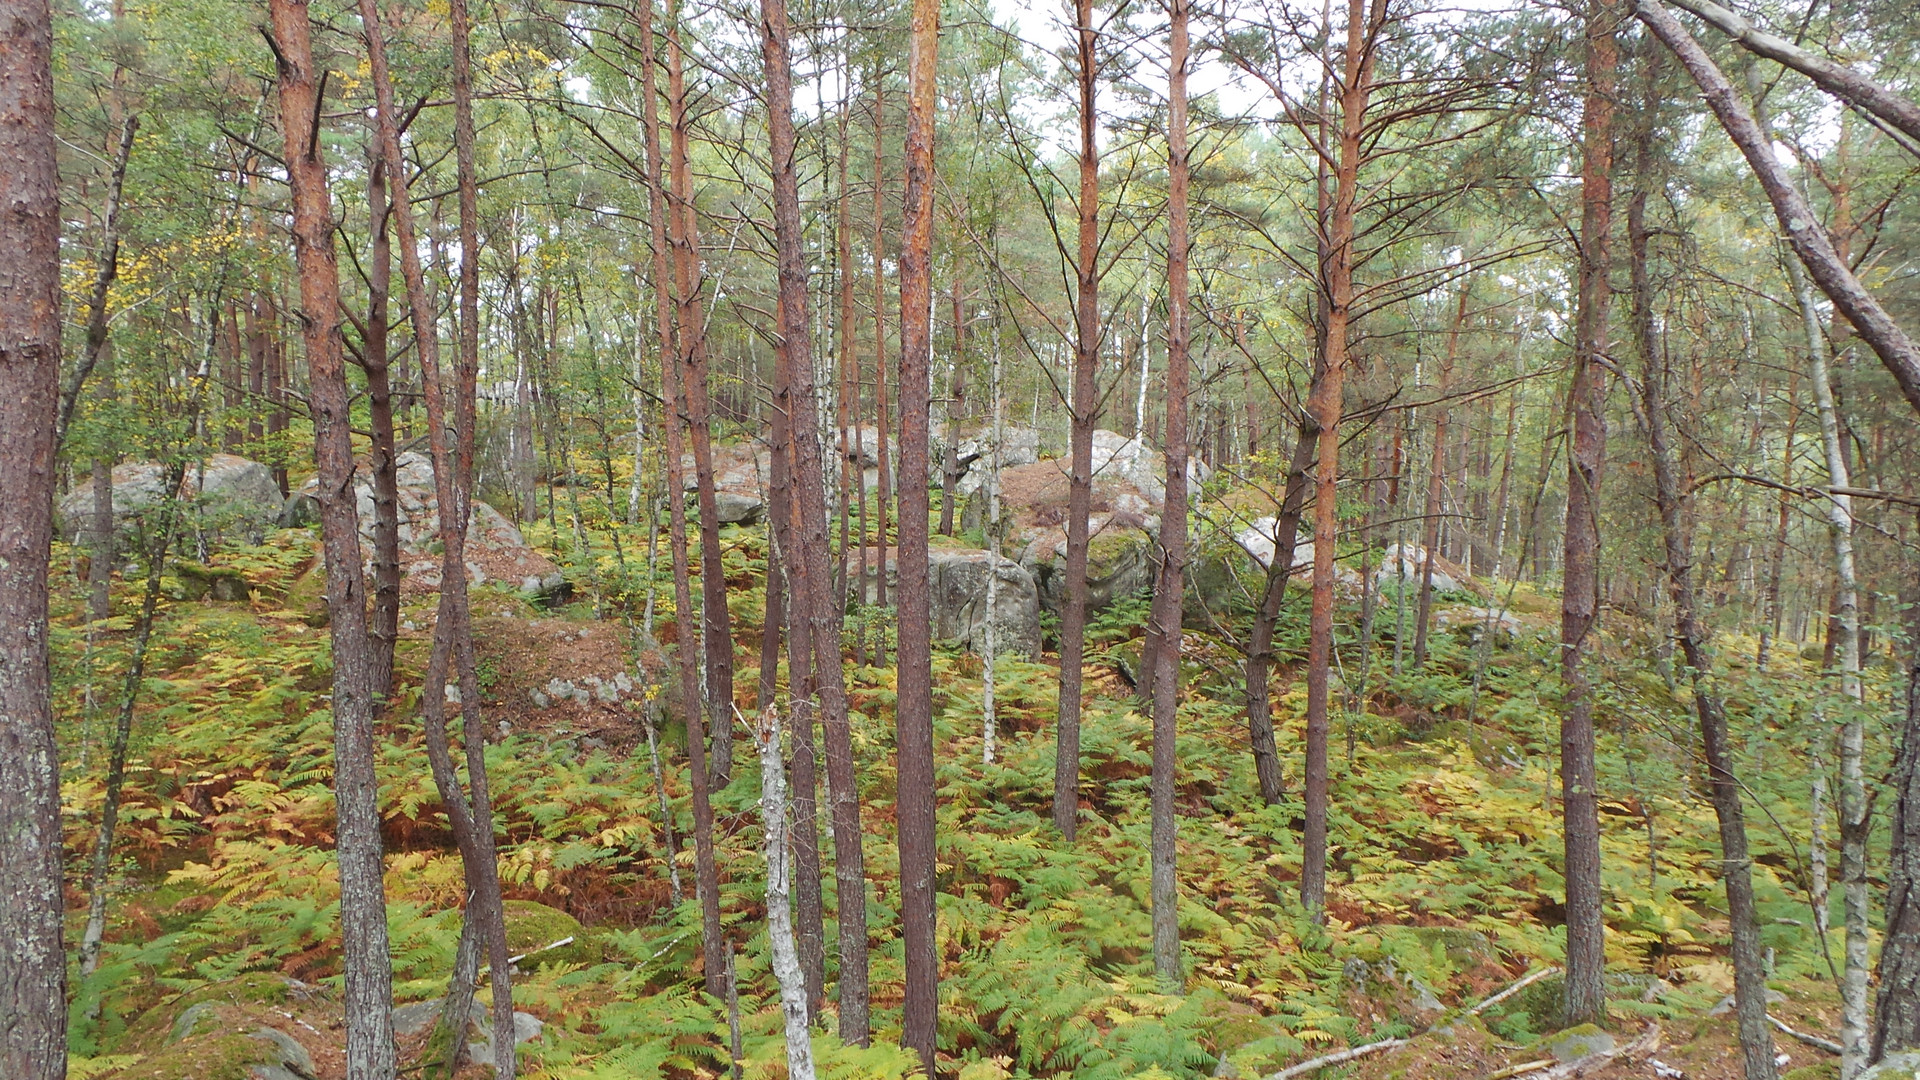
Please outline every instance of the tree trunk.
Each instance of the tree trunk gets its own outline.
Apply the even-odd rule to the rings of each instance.
[[[79,970],[83,978],[96,971],[105,927],[107,884],[137,696],[144,679],[147,654],[160,593],[162,574],[180,510],[178,494],[184,474],[184,460],[168,469],[158,535],[148,553],[148,570],[117,720],[111,738],[100,820],[97,827],[88,880],[89,907],[79,950]],[[97,1015],[97,999],[89,1004],[89,1016]]]
[[[1860,283],[1826,231],[1775,155],[1772,142],[1711,58],[1658,0],[1635,0],[1637,16],[1681,59],[1724,128],[1740,150],[1764,188],[1793,249],[1813,279],[1862,338],[1873,348],[1909,403],[1920,411],[1920,347]]]
[[[762,708],[772,701],[782,625],[791,611],[800,618],[788,638],[790,713],[797,723],[792,759],[796,830],[794,844],[799,909],[798,937],[801,961],[810,986],[809,1015],[815,1015],[824,1001],[824,937],[817,825],[817,762],[810,711],[817,701],[812,671],[811,640],[803,614],[806,597],[794,591],[792,605],[786,603],[791,580],[782,568],[799,555],[800,545],[795,536],[791,457],[794,410],[788,354],[783,348],[776,353],[772,415],[769,423],[770,479],[767,504],[773,550],[768,562],[766,619],[762,648]]]
[[[1661,517],[1669,590],[1675,605],[1674,634],[1686,661],[1707,764],[1723,854],[1721,874],[1731,929],[1737,1017],[1746,1080],[1772,1080],[1776,1074],[1772,1033],[1767,1017],[1767,989],[1751,875],[1751,863],[1740,788],[1734,771],[1725,709],[1714,680],[1706,630],[1698,619],[1687,521],[1689,500],[1667,432],[1664,361],[1655,336],[1652,287],[1647,264],[1649,235],[1645,220],[1646,190],[1636,192],[1629,206],[1628,236],[1631,268],[1634,336],[1643,364],[1642,402],[1639,417],[1648,441],[1655,482],[1655,500]],[[1648,143],[1641,143],[1641,171],[1644,184],[1651,155]],[[1658,104],[1650,86],[1648,108]]]
[[[1563,549],[1562,664],[1565,698],[1561,729],[1561,769],[1567,922],[1565,1020],[1569,1024],[1598,1022],[1605,1016],[1603,900],[1601,886],[1592,691],[1583,662],[1599,607],[1598,485],[1606,453],[1605,408],[1611,261],[1610,257],[1613,94],[1618,60],[1612,0],[1591,0],[1586,17],[1586,98],[1583,111],[1582,216],[1573,380],[1569,392],[1571,431],[1566,522]]]
[[[8,225],[0,231],[0,429],[7,449],[0,459],[0,574],[0,857],[8,871],[0,876],[0,1017],[0,1075],[23,1080],[58,1080],[65,1075],[67,1053],[59,767],[50,697],[48,639],[49,569],[61,329],[58,185],[49,8],[43,0],[8,0],[0,5],[0,162],[0,204],[7,207]]]
[[[688,152],[690,122],[677,17],[667,26],[669,83],[671,215],[675,288],[680,307],[677,323],[683,402],[694,462],[700,522],[703,651],[706,675],[705,706],[712,736],[711,784],[722,789],[730,782],[733,750],[733,644],[721,547],[712,456],[705,315],[701,297],[704,284]]]
[[[1152,613],[1161,639],[1153,705],[1153,743],[1150,785],[1151,816],[1150,885],[1155,971],[1162,985],[1178,989],[1182,983],[1178,914],[1175,798],[1176,748],[1185,563],[1187,558],[1187,421],[1190,339],[1188,306],[1189,240],[1188,204],[1189,190],[1187,72],[1189,53],[1187,0],[1171,0],[1169,42],[1169,108],[1167,134],[1169,168],[1168,281],[1168,320],[1164,448],[1166,475],[1160,537],[1161,559]]]
[[[1263,598],[1250,632],[1245,671],[1249,732],[1262,799],[1272,806],[1284,796],[1281,768],[1274,736],[1268,678],[1273,651],[1272,643],[1287,584],[1295,568],[1292,563],[1298,528],[1309,489],[1310,471],[1317,452],[1319,426],[1311,410],[1302,410],[1300,428],[1288,466],[1287,481],[1275,525],[1276,551],[1266,576]],[[1314,398],[1325,371],[1323,350],[1309,389],[1309,401]]]
[[[794,601],[791,618],[795,633],[806,633],[825,737],[838,887],[840,947],[840,1034],[844,1041],[865,1045],[869,1033],[864,865],[857,785],[847,709],[840,635],[843,616],[835,604],[826,519],[826,501],[819,430],[819,400],[809,327],[807,268],[795,156],[789,28],[785,0],[761,0],[761,28],[767,92],[779,293],[780,343],[790,380],[789,423],[791,437],[790,475],[795,501],[794,527],[795,557],[788,561]],[[901,790],[907,791],[907,776],[901,775]]]
[[[890,511],[895,494],[889,438],[889,405],[887,379],[884,275],[885,161],[883,132],[885,114],[884,75],[874,75],[874,162],[872,182],[874,189],[872,257],[874,268],[873,295],[875,334],[875,382],[877,486],[877,525],[875,591],[875,606],[884,609],[887,605],[887,575]],[[883,627],[877,634],[875,664],[886,664],[885,632]]]
[[[1461,283],[1456,309],[1438,382],[1438,400],[1435,405],[1433,456],[1425,502],[1419,594],[1416,619],[1413,665],[1416,671],[1424,668],[1429,638],[1434,562],[1438,551],[1443,495],[1446,474],[1445,457],[1450,419],[1450,407],[1447,401],[1457,355],[1460,332],[1465,320],[1471,277]],[[1401,581],[1405,573],[1405,551],[1400,551]]]
[[[1314,513],[1314,556],[1309,641],[1301,897],[1310,917],[1320,922],[1325,916],[1329,780],[1327,755],[1329,683],[1333,657],[1333,593],[1338,525],[1339,428],[1343,409],[1343,388],[1354,287],[1354,234],[1362,140],[1372,85],[1374,42],[1387,17],[1387,0],[1350,0],[1340,93],[1340,128],[1334,168],[1334,195],[1327,221],[1326,254],[1326,368],[1308,405],[1318,426]]]
[[[385,701],[392,694],[394,659],[399,630],[401,573],[400,562],[396,449],[390,376],[389,321],[391,258],[385,166],[376,135],[368,177],[369,230],[368,301],[361,359],[367,382],[370,440],[374,593],[370,623],[376,696]]]
[[[784,1028],[788,1075],[792,1080],[813,1080],[815,1069],[811,1045],[810,1019],[811,993],[796,949],[792,914],[790,866],[787,853],[786,782],[782,758],[780,722],[777,709],[769,703],[762,706],[756,732],[762,784],[763,845],[767,868],[765,894],[772,969],[779,987]]]
[[[335,789],[346,1022],[346,1074],[349,1080],[383,1080],[395,1070],[390,959],[383,890],[379,800],[373,734],[372,661],[365,607],[366,598],[354,492],[350,402],[342,357],[338,274],[332,239],[333,225],[317,123],[321,105],[313,58],[307,4],[301,0],[270,0],[288,176],[293,198],[293,237],[300,282],[301,317],[309,367],[309,402],[315,438],[315,461],[334,672],[332,708],[335,732]]]
[[[928,1077],[934,1077],[939,958],[936,945],[936,782],[933,747],[930,608],[928,554],[929,500],[928,496],[934,168],[933,151],[940,7],[937,0],[913,0],[908,69],[909,95],[900,275],[901,330],[898,651],[896,724],[901,920],[905,962],[902,1045],[917,1052]]]
[[[1078,250],[1075,265],[1075,342],[1071,381],[1069,494],[1065,560],[1066,596],[1059,623],[1060,670],[1057,715],[1056,768],[1052,812],[1053,822],[1069,842],[1076,837],[1085,627],[1088,603],[1087,571],[1092,480],[1092,435],[1097,418],[1096,375],[1099,359],[1099,163],[1096,146],[1098,69],[1093,0],[1075,0],[1079,102]]]
[[[396,238],[424,394],[435,479],[438,537],[442,546],[441,579],[432,650],[422,691],[423,726],[433,775],[459,849],[471,899],[466,916],[477,944],[485,944],[492,969],[495,1067],[502,1080],[515,1076],[510,971],[484,756],[481,690],[473,663],[465,547],[471,505],[462,449],[469,439],[460,377],[453,379],[451,414],[439,356],[437,321],[421,261],[380,15],[374,0],[359,1],[378,113],[378,133],[391,207],[390,223]],[[471,115],[463,111],[456,118],[462,209],[463,267],[478,268],[472,209]],[[445,738],[446,681],[450,665],[457,665],[470,791],[462,793]],[[466,17],[464,0],[453,0],[456,93],[467,107]],[[461,345],[456,370],[464,373],[469,332],[477,355],[477,275],[470,293],[463,271]],[[450,1065],[457,1064],[465,1046],[464,1015],[450,1008],[443,1011],[454,1029]]]
[[[1920,1047],[1920,646],[1910,658],[1905,720],[1892,778],[1895,803],[1892,817],[1887,896],[1871,1057],[1875,1062],[1898,1050]]]

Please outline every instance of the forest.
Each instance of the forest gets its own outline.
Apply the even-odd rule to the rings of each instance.
[[[1030,1080],[1905,1080],[1920,1069],[1920,15],[1908,0],[1056,0],[1038,7],[974,0],[0,0],[0,1080]]]

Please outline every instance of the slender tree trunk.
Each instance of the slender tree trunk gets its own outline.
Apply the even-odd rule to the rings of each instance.
[[[1815,283],[1880,358],[1908,402],[1920,411],[1920,347],[1860,283],[1815,213],[1792,182],[1773,150],[1773,143],[1716,64],[1658,0],[1635,0],[1635,13],[1682,61],[1732,140],[1736,143],[1766,192],[1791,246]]]
[[[777,709],[770,702],[761,708],[756,740],[761,766],[763,839],[767,871],[765,894],[772,966],[779,989],[783,1016],[788,1075],[793,1080],[811,1080],[816,1075],[811,1045],[810,1012],[812,997],[795,944],[791,895],[791,873],[787,850],[786,781],[782,758],[780,722]]]
[[[1298,528],[1310,487],[1311,468],[1317,453],[1319,426],[1311,410],[1302,410],[1299,432],[1288,465],[1287,479],[1275,526],[1276,551],[1266,576],[1264,594],[1251,629],[1246,660],[1247,707],[1250,737],[1262,799],[1270,805],[1277,804],[1284,795],[1281,767],[1275,741],[1268,680],[1273,651],[1272,644],[1288,581],[1297,568],[1292,563]],[[1308,400],[1312,400],[1325,373],[1324,352],[1315,370]]]
[[[1443,494],[1446,474],[1445,458],[1451,409],[1446,401],[1451,388],[1461,328],[1465,320],[1471,277],[1461,283],[1456,309],[1438,382],[1438,401],[1435,406],[1433,459],[1425,502],[1419,596],[1416,620],[1413,665],[1416,671],[1424,667],[1429,638],[1434,563],[1438,550]],[[1405,551],[1400,558],[1403,577],[1405,568]]]
[[[875,580],[875,606],[887,608],[887,571],[891,508],[895,494],[890,447],[889,412],[886,352],[884,269],[885,174],[884,131],[885,110],[884,77],[876,74],[874,81],[874,191],[872,256],[874,268],[873,295],[875,334],[875,382],[877,486],[877,566]],[[886,664],[885,632],[883,627],[877,634],[875,664]]]
[[[1053,822],[1069,842],[1076,836],[1077,824],[1085,624],[1088,604],[1087,571],[1092,480],[1092,435],[1097,418],[1096,375],[1099,359],[1099,163],[1096,146],[1098,69],[1093,0],[1075,0],[1079,103],[1078,251],[1075,266],[1075,343],[1071,381],[1069,494],[1065,560],[1066,596],[1059,624],[1060,681],[1058,694],[1055,784],[1052,809]]]
[[[1189,56],[1187,0],[1171,0],[1169,43],[1169,108],[1167,134],[1169,167],[1168,280],[1168,321],[1165,420],[1166,485],[1160,532],[1161,562],[1152,613],[1161,639],[1153,705],[1153,743],[1151,779],[1151,882],[1153,949],[1156,973],[1162,984],[1179,989],[1182,982],[1176,865],[1175,773],[1185,564],[1187,556],[1187,421],[1190,339],[1188,306],[1189,194],[1187,71]]]
[[[815,1015],[824,1000],[824,937],[817,825],[817,761],[810,710],[818,706],[812,670],[811,637],[803,615],[788,638],[790,712],[796,723],[792,762],[795,797],[795,857],[799,911],[798,938],[802,965],[809,981],[809,1015]],[[785,349],[776,352],[772,415],[769,425],[771,474],[767,503],[773,553],[769,561],[766,627],[762,645],[762,703],[772,702],[782,623],[788,616],[787,593],[793,593],[793,613],[804,613],[805,597],[789,588],[791,580],[782,568],[799,555],[800,544],[795,535],[791,456],[794,409],[789,358]]]
[[[461,461],[463,407],[460,380],[455,377],[451,413],[440,363],[437,321],[421,262],[380,14],[374,0],[359,0],[378,112],[378,133],[391,207],[390,223],[397,241],[417,359],[420,365],[434,469],[439,541],[442,546],[441,581],[432,652],[422,692],[423,723],[432,771],[459,848],[470,895],[466,921],[472,924],[475,941],[486,945],[492,967],[495,1067],[504,1080],[515,1075],[509,962],[483,751],[479,679],[465,677],[472,652],[465,547],[470,508]],[[449,665],[457,665],[472,793],[461,791],[444,734]],[[465,0],[454,0],[456,89],[463,96],[466,89]],[[465,204],[471,182],[471,116],[456,118],[465,127],[460,171]],[[457,1062],[465,1047],[464,1013],[448,1007],[443,1019],[454,1027],[450,1065]],[[478,268],[467,215],[463,213],[463,264]],[[463,325],[477,316],[477,276],[471,309],[462,296]],[[462,325],[462,355],[469,329],[477,351],[477,326]],[[471,991],[448,994],[451,1007]],[[456,368],[466,369],[463,355]]]
[[[677,15],[667,25],[669,86],[671,214],[675,287],[679,303],[678,338],[682,368],[681,388],[694,463],[700,523],[703,648],[706,675],[705,704],[712,735],[712,785],[721,789],[729,783],[732,769],[733,645],[719,527],[712,457],[705,314],[701,298],[704,283],[688,153],[690,122]]]
[[[1613,0],[1591,0],[1586,17],[1586,97],[1583,116],[1582,215],[1573,383],[1569,391],[1572,433],[1564,546],[1561,642],[1565,701],[1561,729],[1561,768],[1567,921],[1565,1019],[1568,1024],[1597,1022],[1605,1016],[1605,960],[1592,690],[1583,662],[1599,606],[1598,486],[1606,452],[1604,357],[1608,348],[1611,258],[1610,254],[1613,97],[1618,63]]]
[[[184,461],[168,469],[159,532],[148,555],[148,570],[117,720],[111,738],[101,813],[95,837],[88,877],[89,907],[79,949],[79,971],[83,977],[91,975],[97,967],[105,926],[108,880],[127,757],[139,690],[144,680],[147,655],[161,587],[162,574],[179,513],[179,492],[184,473]],[[97,1000],[89,1005],[89,1015],[97,1015]]]
[[[992,413],[992,438],[985,489],[987,500],[986,546],[989,554],[989,573],[986,596],[987,617],[983,625],[985,646],[982,679],[983,758],[984,764],[993,764],[996,756],[998,728],[995,699],[996,683],[997,644],[995,630],[998,594],[998,567],[1001,556],[1000,501],[999,489],[1004,431],[1001,342],[996,308],[993,333],[989,389]]]
[[[1354,289],[1353,266],[1354,224],[1363,133],[1370,99],[1373,70],[1372,43],[1386,20],[1388,0],[1350,0],[1340,93],[1340,129],[1334,169],[1334,193],[1326,228],[1326,369],[1308,406],[1317,423],[1317,473],[1315,479],[1313,585],[1309,632],[1303,854],[1301,892],[1303,905],[1315,920],[1325,919],[1329,780],[1327,755],[1329,683],[1333,657],[1333,593],[1338,525],[1339,435]]]
[[[370,622],[376,696],[385,701],[392,694],[394,657],[399,630],[401,572],[399,558],[399,525],[396,452],[389,356],[391,259],[385,165],[377,144],[372,149],[368,183],[369,227],[368,303],[361,358],[367,381],[370,438],[374,594]]]
[[[1898,1050],[1920,1047],[1920,647],[1915,647],[1909,661],[1906,712],[1891,784],[1896,799],[1892,816],[1887,896],[1871,1057],[1875,1062]]]
[[[271,32],[279,65],[279,92],[288,176],[293,198],[293,235],[300,282],[301,315],[309,367],[309,401],[315,437],[315,460],[334,671],[332,708],[335,732],[335,791],[347,1039],[345,1068],[348,1080],[388,1080],[395,1072],[390,959],[382,881],[380,818],[373,734],[372,660],[365,607],[366,598],[354,492],[350,403],[343,364],[338,277],[326,175],[317,125],[321,101],[313,58],[307,4],[301,0],[270,0]]]
[[[1655,336],[1652,287],[1648,267],[1647,191],[1636,191],[1629,207],[1628,235],[1631,266],[1634,335],[1643,365],[1642,399],[1639,417],[1648,441],[1655,482],[1655,497],[1662,523],[1669,590],[1675,605],[1674,634],[1685,658],[1701,733],[1723,854],[1720,877],[1727,898],[1735,976],[1736,1011],[1746,1080],[1773,1080],[1775,1073],[1773,1036],[1767,1017],[1767,989],[1751,875],[1751,865],[1739,783],[1734,773],[1726,713],[1714,680],[1706,630],[1699,620],[1692,573],[1692,552],[1687,528],[1688,498],[1666,427],[1665,364]],[[1642,142],[1640,171],[1644,183],[1651,155],[1647,142]],[[1648,109],[1658,103],[1650,87]]]
[[[838,140],[835,238],[836,275],[839,320],[835,330],[839,365],[836,410],[840,471],[838,499],[839,539],[837,590],[842,614],[857,595],[862,603],[864,584],[855,587],[850,570],[853,489],[859,488],[864,503],[864,471],[858,457],[850,457],[849,426],[857,425],[860,388],[853,292],[851,193],[849,183],[851,89],[844,85],[850,74],[843,54],[840,74],[843,80],[843,94],[838,113]],[[860,566],[864,569],[865,538],[862,526]]]
[[[685,509],[683,416],[677,404],[680,367],[674,280],[669,268],[668,217],[655,89],[655,42],[652,0],[638,3],[637,31],[642,51],[641,105],[643,142],[646,153],[653,283],[656,296],[662,388],[662,425],[665,435],[665,494],[669,509],[669,546],[674,592],[679,694],[688,732],[689,772],[694,825],[696,894],[701,910],[704,989],[713,997],[724,998],[727,987],[727,947],[720,920],[717,867],[713,845],[713,818],[709,793],[698,669],[698,646],[692,612]]]
[[[824,732],[836,859],[840,944],[840,1033],[843,1040],[864,1045],[869,1033],[864,863],[858,794],[845,692],[841,639],[842,612],[836,607],[831,569],[819,419],[820,407],[809,327],[807,270],[795,156],[789,28],[785,0],[761,0],[761,32],[767,88],[782,349],[790,378],[789,424],[791,435],[790,475],[795,499],[795,557],[788,561],[794,601],[791,618],[795,633],[806,633]]]
[[[900,266],[901,342],[900,391],[900,510],[898,651],[896,725],[901,917],[906,976],[902,1044],[918,1053],[928,1078],[935,1076],[938,957],[936,942],[936,781],[933,750],[930,605],[928,570],[928,494],[932,288],[931,276],[937,52],[940,10],[938,0],[913,0],[909,52],[909,106],[905,147],[906,169]]]

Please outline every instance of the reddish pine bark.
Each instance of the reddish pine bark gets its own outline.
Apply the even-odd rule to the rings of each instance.
[[[382,851],[373,730],[372,659],[365,605],[366,595],[354,491],[350,400],[344,371],[338,276],[325,166],[316,121],[321,103],[305,0],[270,0],[271,34],[279,64],[279,92],[287,169],[293,204],[293,238],[299,277],[301,317],[309,367],[309,403],[315,436],[315,461],[334,672],[332,706],[335,734],[335,788],[346,1021],[346,1070],[349,1080],[382,1080],[394,1074],[395,1051],[391,1021],[391,965],[382,882]]]
[[[28,1080],[58,1080],[65,1075],[66,1041],[65,957],[62,936],[62,849],[58,765],[50,700],[48,637],[48,581],[61,332],[58,182],[55,149],[50,16],[46,0],[0,1],[0,203],[7,207],[8,225],[0,231],[0,427],[8,448],[0,457],[0,499],[9,509],[0,518],[0,856],[9,870],[0,876],[0,1017],[0,1075]]]

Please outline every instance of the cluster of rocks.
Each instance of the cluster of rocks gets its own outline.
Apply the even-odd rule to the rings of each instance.
[[[551,678],[543,687],[536,687],[528,691],[529,699],[535,707],[546,708],[554,704],[569,701],[584,705],[597,701],[607,704],[617,704],[639,690],[638,684],[625,672],[618,672],[610,678],[604,679],[596,675],[588,675],[578,681],[556,677]]]
[[[284,499],[270,467],[231,454],[216,454],[186,470],[179,493],[197,531],[208,536],[238,535],[257,543],[269,529],[307,527],[318,523],[318,480],[310,481]],[[563,573],[553,562],[531,548],[515,525],[490,504],[474,499],[471,510],[466,567],[471,585],[503,580],[539,601],[563,600],[569,590]],[[399,533],[404,590],[418,594],[438,590],[442,570],[437,547],[439,514],[432,462],[428,456],[410,451],[396,458]],[[111,472],[114,527],[121,544],[138,540],[168,496],[167,469],[159,463],[137,462],[116,466]],[[87,547],[94,543],[92,487],[82,482],[56,506],[56,529],[63,538]],[[373,546],[374,500],[371,472],[363,463],[356,471],[354,487],[364,552]],[[208,580],[197,590],[216,599],[242,599],[231,582]]]

